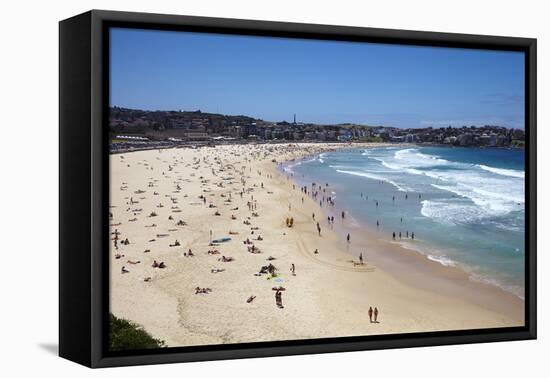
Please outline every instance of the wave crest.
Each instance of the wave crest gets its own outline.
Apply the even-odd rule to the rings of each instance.
[[[519,178],[525,179],[525,172],[523,171],[510,169],[498,168],[493,167],[480,164],[476,165],[483,170],[499,175],[503,176]]]

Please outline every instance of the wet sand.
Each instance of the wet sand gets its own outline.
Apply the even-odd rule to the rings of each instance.
[[[111,310],[115,315],[138,322],[155,337],[163,339],[170,346],[179,346],[432,331],[516,326],[523,325],[523,300],[498,288],[470,280],[464,272],[452,267],[445,267],[378,235],[376,230],[358,229],[336,216],[333,230],[328,227],[324,208],[302,193],[296,184],[277,169],[277,163],[324,151],[342,145],[308,144],[304,145],[241,145],[143,151],[111,155],[111,231],[118,233],[117,250],[111,242]],[[276,307],[274,286],[286,288],[282,293],[283,308]],[[276,277],[266,274],[254,275],[271,263],[276,267]],[[372,306],[380,310],[377,324],[369,321],[368,310]],[[261,253],[248,253],[247,237]],[[212,239],[228,237],[232,240],[209,246]],[[322,230],[319,236],[311,213],[315,213]],[[364,250],[365,264],[358,264],[358,253]],[[152,268],[154,260],[165,263],[165,268]],[[350,244],[345,242],[345,235],[351,229],[353,238]],[[295,220],[292,229],[286,226],[286,218]],[[218,261],[223,255],[234,259],[229,262]],[[212,291],[195,294],[196,287]],[[208,254],[209,250],[218,250],[220,254]],[[295,277],[290,270],[293,263],[296,270]],[[190,248],[194,256],[185,256]],[[120,243],[128,237],[129,245]]]

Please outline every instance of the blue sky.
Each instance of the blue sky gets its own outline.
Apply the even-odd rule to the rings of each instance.
[[[110,105],[151,110],[198,110],[227,114],[242,114],[272,121],[291,120],[295,112],[299,121],[326,124],[347,122],[402,127],[449,126],[496,124],[508,127],[524,128],[524,53],[493,51],[291,39],[129,29],[111,29]]]

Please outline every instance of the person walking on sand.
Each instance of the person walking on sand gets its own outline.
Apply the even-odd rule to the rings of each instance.
[[[377,308],[378,307],[375,307],[374,312],[374,322],[377,323],[378,323],[377,319],[379,312]]]
[[[347,242],[350,243],[350,235],[348,232],[347,237]]]
[[[343,220],[345,217],[345,211],[342,211],[341,215]]]
[[[321,228],[318,222],[317,221],[317,225],[318,235],[321,236]]]
[[[282,301],[282,291],[278,290],[277,290],[275,294],[275,298],[277,307],[281,308],[281,309],[285,307],[283,306]]]
[[[363,257],[362,253],[360,253],[359,258],[360,264],[363,265]]]
[[[373,310],[372,307],[369,307],[368,314],[370,323],[372,323]]]
[[[295,265],[293,262],[291,265],[291,269],[290,269],[292,273],[293,276],[297,275],[295,273]]]

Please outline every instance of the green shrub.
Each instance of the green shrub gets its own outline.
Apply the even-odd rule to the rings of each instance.
[[[112,314],[110,314],[109,327],[109,349],[112,351],[120,351],[136,349],[142,349],[161,348],[165,346],[165,342],[154,338],[140,326],[132,322],[125,319],[118,318]]]

